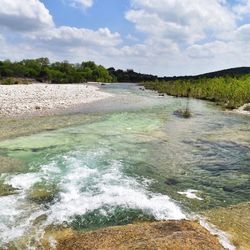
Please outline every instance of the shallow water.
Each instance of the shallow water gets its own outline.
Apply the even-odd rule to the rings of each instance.
[[[156,93],[141,90],[133,84],[116,84],[103,87],[107,91],[119,94],[119,97],[76,109],[73,115],[55,117],[41,120],[42,118],[33,118],[29,123],[34,124],[38,120],[35,132],[32,125],[27,131],[23,129],[30,121],[12,121],[11,126],[17,128],[16,134],[11,134],[0,141],[0,164],[0,188],[8,184],[15,190],[14,194],[0,197],[0,245],[17,244],[21,243],[30,248],[42,237],[45,228],[51,225],[62,225],[69,226],[77,230],[88,230],[113,225],[126,224],[134,221],[147,220],[181,219],[205,209],[224,206],[249,201],[250,181],[250,118],[225,112],[213,104],[197,100],[191,100],[189,105],[193,115],[191,119],[183,119],[173,115],[174,111],[186,106],[186,99],[179,99],[171,97],[159,97]],[[8,122],[0,124],[0,129],[6,129]]]

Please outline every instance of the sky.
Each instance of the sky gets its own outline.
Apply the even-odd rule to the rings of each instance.
[[[214,71],[222,69],[243,66],[250,66],[250,0],[0,0],[0,60],[21,60],[25,58],[32,58],[47,57],[52,61],[58,61],[67,60],[74,63],[91,60],[106,67],[113,67],[123,69],[133,69],[138,72],[155,74],[161,76],[186,75],[192,75]]]

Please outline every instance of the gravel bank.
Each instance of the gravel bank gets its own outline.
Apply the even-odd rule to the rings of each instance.
[[[112,97],[112,94],[107,93],[99,91],[97,86],[82,84],[31,84],[27,85],[0,85],[0,117],[8,116],[11,117],[36,115],[40,115],[53,114],[66,109],[72,108],[76,105],[88,103],[100,100],[107,98]]]

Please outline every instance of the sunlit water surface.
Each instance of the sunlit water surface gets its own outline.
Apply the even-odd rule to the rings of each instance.
[[[113,225],[125,224],[142,220],[161,220],[185,218],[202,210],[249,201],[250,185],[250,118],[226,112],[212,104],[197,100],[191,100],[189,105],[193,115],[191,119],[184,119],[174,116],[173,111],[186,106],[186,100],[169,97],[160,97],[155,93],[141,90],[133,84],[118,84],[102,87],[107,91],[123,96],[94,105],[90,114],[91,108],[77,110],[77,124],[59,128],[61,116],[53,117],[54,129],[44,129],[47,120],[43,120],[42,131],[21,136],[13,137],[0,141],[0,188],[13,187],[12,195],[0,196],[0,242],[3,247],[24,237],[28,248],[42,237],[45,228],[51,225],[65,225],[77,230],[88,230]],[[19,127],[22,122],[27,125],[27,121],[17,121]],[[69,122],[73,116],[68,115]],[[47,123],[52,122],[49,117]]]

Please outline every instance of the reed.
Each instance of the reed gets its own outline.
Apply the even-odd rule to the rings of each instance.
[[[143,84],[146,88],[170,95],[178,97],[190,97],[212,101],[216,102],[226,108],[231,109],[238,108],[246,103],[250,103],[250,75],[245,75],[240,77],[221,77],[208,79],[206,78],[197,79],[181,80],[163,81],[147,82]]]

